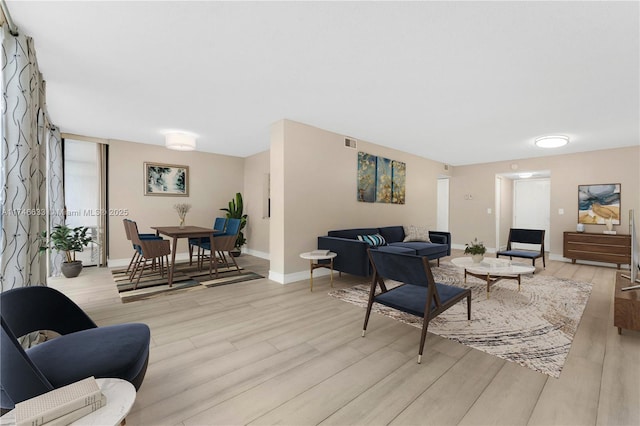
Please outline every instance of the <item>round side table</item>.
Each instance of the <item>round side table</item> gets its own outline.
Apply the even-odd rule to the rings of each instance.
[[[330,269],[330,279],[331,287],[333,287],[333,269],[334,259],[338,254],[334,252],[330,252],[327,254],[320,254],[312,252],[306,252],[300,254],[300,258],[306,259],[310,261],[310,291],[313,291],[313,271],[318,268],[326,268]],[[329,263],[319,263],[320,260],[329,260]]]

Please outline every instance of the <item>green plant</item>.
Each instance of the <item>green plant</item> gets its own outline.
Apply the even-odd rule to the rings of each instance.
[[[483,255],[486,251],[486,248],[482,242],[478,242],[477,238],[473,238],[475,239],[471,242],[465,245],[465,249],[464,254],[468,254],[475,255],[479,254]]]
[[[65,225],[56,225],[48,236],[46,231],[42,231],[40,236],[41,240],[39,251],[43,252],[49,249],[53,249],[65,252],[66,263],[75,261],[75,253],[81,251],[92,241],[91,237],[86,235],[88,231],[88,227],[79,227],[71,228]]]
[[[243,245],[247,242],[242,231],[245,227],[247,222],[248,215],[243,213],[243,199],[241,193],[236,193],[235,198],[230,201],[227,208],[221,208],[222,211],[226,211],[226,217],[240,219],[240,224],[238,236],[236,242],[235,247],[239,249]]]

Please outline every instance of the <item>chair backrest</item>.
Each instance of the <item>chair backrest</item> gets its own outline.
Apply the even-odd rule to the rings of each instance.
[[[225,232],[226,235],[233,235],[237,236],[238,235],[241,222],[241,220],[236,218],[230,218],[228,219],[227,220],[227,224]]]
[[[213,229],[218,231],[222,232],[225,230],[225,226],[227,221],[227,218],[223,217],[219,217],[215,218]]]
[[[0,317],[1,328],[0,345],[0,353],[2,361],[0,364],[0,406],[4,409],[13,409],[16,404],[47,392],[53,390],[53,386],[45,377],[39,369],[35,366],[19,343],[15,335],[3,317]]]
[[[130,232],[129,225],[130,220],[125,218],[124,220],[123,218],[123,223],[125,230],[127,240],[131,241],[131,236]]]
[[[374,270],[374,275],[387,279],[402,282],[402,283],[427,287],[434,282],[427,259],[420,256],[398,253],[386,252],[375,250],[368,250],[370,259]]]
[[[509,234],[509,245],[512,243],[537,244],[544,246],[544,242],[545,230],[533,229],[511,228]]]

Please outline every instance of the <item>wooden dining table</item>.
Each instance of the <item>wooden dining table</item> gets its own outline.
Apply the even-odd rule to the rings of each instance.
[[[150,228],[155,230],[157,235],[164,235],[172,238],[171,263],[169,266],[168,279],[168,285],[171,286],[173,282],[173,277],[175,269],[175,262],[177,243],[178,238],[196,238],[209,237],[210,241],[211,253],[215,253],[214,234],[221,232],[210,228],[194,226],[186,226],[182,227],[176,226],[153,226]],[[212,277],[212,270],[215,269],[215,277],[218,278],[218,273],[217,262],[212,261],[215,256],[211,255],[209,257],[209,276]]]

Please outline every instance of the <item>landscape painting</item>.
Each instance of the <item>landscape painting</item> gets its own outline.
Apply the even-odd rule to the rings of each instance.
[[[189,170],[188,166],[165,164],[144,162],[144,195],[173,196],[189,196],[188,179],[188,174]]]

